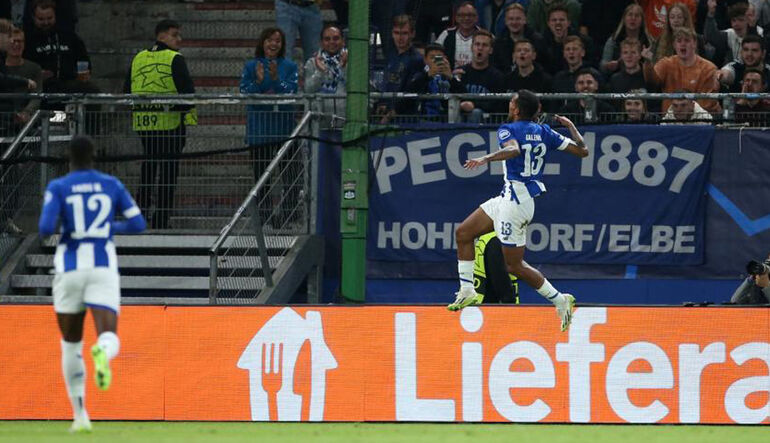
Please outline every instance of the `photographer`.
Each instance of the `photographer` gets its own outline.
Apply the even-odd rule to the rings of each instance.
[[[732,296],[730,302],[737,304],[766,304],[770,303],[770,257],[763,262],[753,261],[748,263],[746,268],[748,273],[750,274],[736,290]]]

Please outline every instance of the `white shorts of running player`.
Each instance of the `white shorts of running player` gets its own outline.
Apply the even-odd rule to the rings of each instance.
[[[527,227],[534,215],[534,198],[523,199],[520,204],[506,196],[498,196],[490,199],[483,203],[480,207],[494,222],[494,228],[497,237],[504,246],[517,247],[525,246],[527,237]]]
[[[98,268],[77,270],[55,274],[52,291],[55,312],[65,314],[74,314],[82,312],[88,307],[106,309],[118,313],[120,309],[120,275],[115,269],[103,268]]]

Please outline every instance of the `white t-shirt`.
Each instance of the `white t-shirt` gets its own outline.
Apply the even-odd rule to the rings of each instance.
[[[455,34],[455,60],[453,68],[456,68],[465,65],[470,64],[472,60],[472,35],[465,37],[458,31]],[[448,30],[444,30],[436,40],[436,43],[444,45],[444,42],[448,36]]]

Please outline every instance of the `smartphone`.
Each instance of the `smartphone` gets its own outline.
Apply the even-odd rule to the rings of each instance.
[[[444,59],[443,56],[439,55],[434,55],[433,57],[433,61],[436,63],[442,63]]]

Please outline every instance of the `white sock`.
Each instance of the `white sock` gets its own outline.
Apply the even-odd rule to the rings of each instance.
[[[120,342],[118,336],[112,332],[108,331],[100,334],[97,341],[97,345],[104,350],[108,360],[112,360],[118,354],[120,346]]]
[[[536,290],[540,295],[547,299],[557,306],[561,306],[565,300],[563,296],[559,291],[554,288],[548,280],[544,278],[544,284]]]
[[[62,360],[61,360],[66,389],[71,402],[74,419],[87,418],[87,413],[85,407],[85,387],[86,369],[82,355],[83,342],[68,342],[61,339]]]
[[[460,285],[461,289],[466,287],[470,288],[474,288],[473,277],[474,260],[458,260],[458,270]]]

